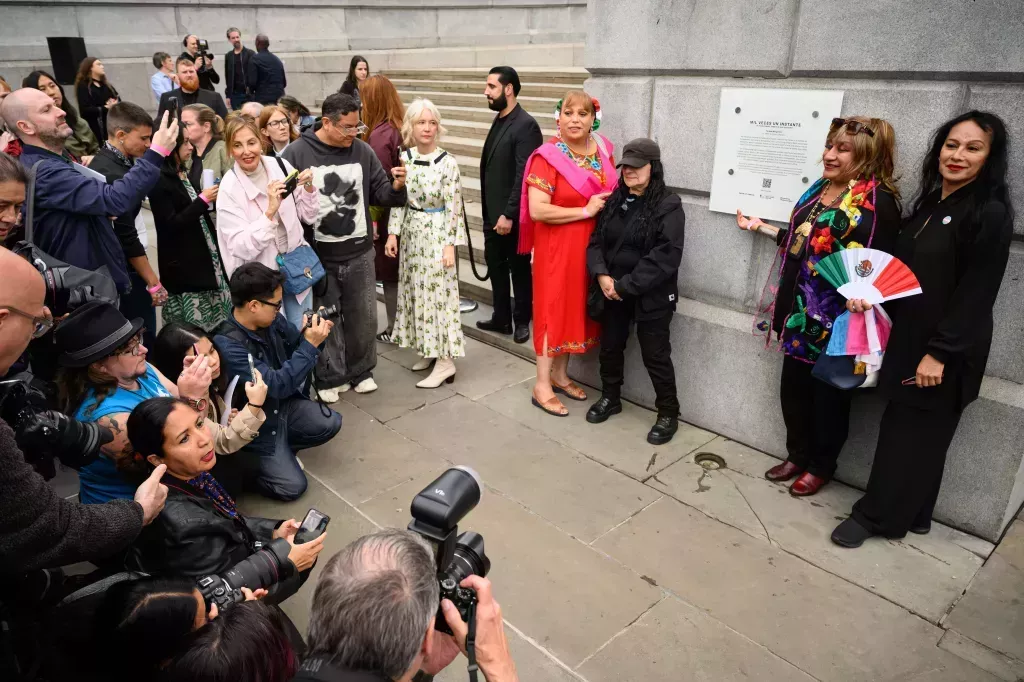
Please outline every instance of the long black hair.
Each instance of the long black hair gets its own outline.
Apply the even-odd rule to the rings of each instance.
[[[976,179],[972,182],[975,205],[974,211],[976,222],[988,201],[1000,201],[1006,208],[1008,220],[1012,222],[1014,214],[1007,177],[1008,173],[1010,144],[1006,125],[1000,117],[992,113],[971,110],[946,122],[936,130],[922,165],[920,190],[913,207],[914,214],[920,210],[928,196],[941,187],[942,179],[939,171],[941,150],[952,129],[957,125],[966,121],[972,121],[990,136],[989,154]]]
[[[648,250],[653,244],[657,231],[656,214],[662,202],[669,193],[664,177],[664,167],[660,160],[650,161],[651,168],[650,181],[644,193],[644,202],[632,224],[631,233],[623,242]],[[602,237],[611,219],[626,201],[631,191],[620,174],[620,180],[616,188],[608,198],[598,220],[596,229]]]
[[[158,334],[147,358],[150,363],[166,377],[177,377],[181,372],[184,360],[190,348],[201,340],[206,339],[213,343],[213,337],[200,326],[186,322],[170,322],[164,326]],[[223,364],[220,376],[213,381],[212,388],[222,396],[227,386],[227,375],[223,370]],[[215,350],[220,354],[220,350],[214,346]]]
[[[352,57],[347,77],[343,85],[347,84],[349,88],[358,89],[358,80],[355,74],[356,69],[359,63],[367,63],[367,77],[369,77],[369,67],[368,60],[364,57],[360,55],[356,55]],[[351,94],[352,90],[342,90],[342,92],[346,92],[346,94]]]
[[[37,70],[32,72],[22,80],[22,86],[39,90],[39,81],[41,77],[45,76],[54,82],[61,93],[62,97],[62,104],[59,108],[64,111],[67,124],[74,130],[76,127],[79,119],[79,115],[76,109],[68,98],[62,86],[50,73],[41,70]]]
[[[168,417],[177,407],[182,406],[194,411],[183,399],[171,397],[158,397],[145,400],[135,407],[130,414],[126,423],[128,438],[132,446],[133,454],[114,460],[120,471],[140,476],[148,475],[153,469],[147,459],[149,455],[164,456],[164,430]]]

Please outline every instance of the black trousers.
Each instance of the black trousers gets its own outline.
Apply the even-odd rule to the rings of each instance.
[[[894,538],[904,537],[912,525],[924,525],[930,522],[940,489],[946,456],[961,418],[960,412],[930,411],[889,401],[882,417],[877,445],[866,493],[853,507],[853,519],[876,534]]]
[[[643,361],[652,382],[656,396],[655,403],[659,416],[677,417],[680,411],[676,388],[674,369],[671,357],[670,326],[673,314],[670,310],[665,315],[656,319],[636,322],[636,331]],[[630,298],[620,302],[606,300],[601,334],[599,359],[603,396],[615,400],[620,400],[624,374],[624,354],[635,312],[636,301]]]
[[[840,390],[811,377],[813,365],[785,356],[783,363],[780,391],[780,398],[783,416],[787,431],[788,460],[815,476],[830,480],[834,474],[839,455],[848,436],[852,391]]]
[[[518,233],[515,229],[507,235],[500,235],[491,228],[484,231],[485,243],[485,255],[493,297],[493,317],[496,322],[504,324],[513,322],[518,325],[528,325],[532,317],[532,276],[530,254],[517,254]],[[515,308],[512,311],[511,294],[514,288]]]

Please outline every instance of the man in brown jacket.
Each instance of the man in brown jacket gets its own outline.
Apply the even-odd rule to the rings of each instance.
[[[162,464],[138,489],[134,500],[120,500],[100,505],[83,505],[60,498],[29,464],[15,442],[13,430],[0,419],[0,556],[4,557],[3,574],[16,575],[32,570],[102,559],[126,548],[162,510],[168,489],[159,482],[165,468]],[[50,312],[44,305],[44,283],[38,272],[27,261],[0,247],[0,272],[4,273],[5,285],[0,296],[0,377],[4,376],[27,347],[37,329],[45,330],[53,325]]]

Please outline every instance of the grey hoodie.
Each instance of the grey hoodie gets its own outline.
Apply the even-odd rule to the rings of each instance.
[[[376,155],[368,144],[356,138],[349,148],[331,146],[322,142],[311,127],[283,151],[282,157],[300,171],[309,168],[313,170],[313,181],[319,193],[319,212],[314,228],[317,251],[322,261],[336,263],[346,261],[373,248],[372,236],[368,229],[369,205],[402,207],[406,202],[406,190],[394,191],[386,173]]]

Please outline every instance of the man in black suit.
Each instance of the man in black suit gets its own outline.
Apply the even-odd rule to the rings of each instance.
[[[490,109],[497,112],[483,148],[480,170],[485,253],[494,301],[492,319],[476,322],[479,329],[507,334],[513,333],[515,343],[525,343],[530,337],[529,325],[532,315],[532,279],[530,254],[517,254],[519,212],[524,170],[529,157],[543,142],[541,130],[535,119],[516,102],[521,86],[517,72],[507,65],[491,68],[485,89]],[[510,295],[512,288],[515,294],[515,309],[513,313]]]
[[[269,51],[269,38],[263,34],[258,34],[255,41],[256,53],[249,62],[247,69],[246,82],[252,95],[252,100],[264,105],[275,104],[279,98],[285,94],[286,78],[284,65],[278,57]]]
[[[251,94],[246,83],[246,75],[249,63],[255,53],[252,49],[243,46],[240,30],[234,26],[227,30],[226,36],[234,49],[226,54],[224,60],[225,82],[225,98],[227,106],[234,110],[240,109],[242,105],[251,100]]]
[[[227,117],[227,109],[220,94],[209,90],[201,89],[199,85],[199,80],[194,63],[185,57],[179,57],[176,63],[176,73],[178,77],[179,87],[162,94],[159,103],[157,120],[161,119],[163,112],[168,109],[172,100],[177,100],[178,116],[183,107],[192,104],[199,103],[207,105],[223,118]]]

